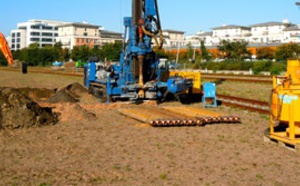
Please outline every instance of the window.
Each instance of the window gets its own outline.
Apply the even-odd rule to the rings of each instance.
[[[17,37],[20,37],[21,35],[21,33],[19,31],[17,34]]]
[[[15,39],[12,39],[12,43],[15,43]]]
[[[89,43],[89,39],[86,39],[86,42]]]
[[[12,33],[12,37],[15,37],[15,33]]]
[[[58,35],[58,33],[55,33],[54,36],[57,37]]]
[[[38,32],[30,32],[30,35],[33,36],[40,36],[40,33]]]
[[[31,29],[40,29],[40,26],[38,25],[31,25]]]
[[[17,42],[20,42],[20,38],[17,38]]]
[[[43,31],[42,36],[51,36],[52,38],[53,34],[52,33],[48,33],[44,32]]]
[[[20,44],[17,44],[17,49],[20,49]]]
[[[53,40],[49,38],[42,38],[42,41],[45,42],[52,42]]]
[[[13,47],[10,48],[15,48],[15,45],[14,44],[10,45]]]
[[[58,30],[58,27],[54,27],[54,30]]]
[[[46,25],[42,26],[42,29],[45,30],[53,30],[53,27],[51,26],[44,26]]]
[[[84,36],[88,36],[88,34],[86,33],[84,33]]]
[[[30,38],[30,41],[40,41],[40,39],[38,38]]]
[[[43,44],[40,46],[44,47],[49,46],[53,46],[50,44]]]

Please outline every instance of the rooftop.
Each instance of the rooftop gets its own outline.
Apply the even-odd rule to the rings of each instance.
[[[238,28],[246,30],[250,30],[250,27],[243,26],[239,25],[224,25],[226,26],[215,27],[211,29],[215,30],[219,30],[230,29],[238,29]]]
[[[71,26],[78,27],[82,27],[97,28],[97,29],[103,26],[94,25],[83,22],[84,23],[75,22],[73,23],[69,23],[58,26],[61,27],[66,27]]]
[[[251,25],[249,26],[252,27],[258,27],[273,26],[278,26],[287,25],[290,23],[276,22],[265,22],[267,23],[262,23]]]
[[[170,29],[167,29],[163,30],[163,32],[167,32],[176,33],[184,34],[186,32],[182,31],[174,30]]]

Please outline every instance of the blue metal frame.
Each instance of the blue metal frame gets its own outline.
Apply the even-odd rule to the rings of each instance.
[[[202,100],[203,107],[217,107],[216,89],[216,87],[215,83],[206,82],[208,83],[204,83],[203,88],[203,93],[204,91],[203,95]],[[207,104],[206,100],[207,98],[212,99],[213,99],[213,103],[211,104]]]

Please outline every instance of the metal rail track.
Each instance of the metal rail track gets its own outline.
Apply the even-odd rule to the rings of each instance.
[[[218,101],[220,101],[222,105],[227,106],[235,107],[251,111],[260,113],[261,114],[268,114],[270,113],[269,108],[269,104],[270,103],[261,101],[249,99],[236,97],[232,96],[223,95],[217,94]]]
[[[269,84],[273,82],[271,78],[257,77],[245,77],[231,76],[227,76],[211,75],[206,75],[208,74],[204,75],[202,73],[202,78],[207,79],[214,79],[222,81],[234,81],[243,82],[260,83],[265,83]]]
[[[261,83],[272,83],[272,79],[258,76],[250,76],[244,77],[246,76],[239,76],[219,75],[215,75],[201,74],[202,78],[207,79],[216,79],[222,81],[235,81],[242,82]],[[52,74],[66,76],[70,76],[81,77],[83,76],[83,72],[79,72],[75,73],[76,72],[65,71],[50,69],[40,69],[28,68],[28,73],[33,73]],[[20,69],[16,69],[4,67],[3,66],[0,70],[11,71],[20,71]]]
[[[54,70],[50,69],[49,70],[41,69],[35,69],[29,68],[28,71],[28,73],[46,74],[50,74],[66,76],[70,76],[81,77],[83,76],[83,72],[78,72],[78,73],[67,71]],[[7,71],[19,72],[20,70],[21,69],[5,68],[0,68],[0,70]]]

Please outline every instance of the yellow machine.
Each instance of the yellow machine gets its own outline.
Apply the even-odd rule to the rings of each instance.
[[[201,94],[201,75],[200,71],[196,71],[180,70],[170,70],[169,73],[169,77],[177,75],[182,77],[186,79],[193,79],[193,83],[192,92],[194,94]]]
[[[298,144],[300,144],[300,60],[288,60],[287,67],[287,73],[283,76],[273,76],[273,87],[271,99],[270,110],[270,131],[268,135],[269,138],[279,142],[282,142],[287,145],[291,145],[295,147]],[[278,123],[277,127],[274,123]]]

